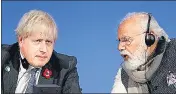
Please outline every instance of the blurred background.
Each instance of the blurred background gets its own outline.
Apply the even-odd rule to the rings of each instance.
[[[176,24],[176,11],[175,13],[176,6],[176,2],[168,1],[123,1],[63,1],[2,1],[2,44],[11,44],[17,41],[15,34],[15,30],[19,21],[23,14],[33,9],[39,9],[47,12],[52,15],[56,22],[59,29],[58,38],[57,43],[56,41],[55,49],[57,52],[69,55],[76,56],[78,61],[77,65],[78,69],[80,85],[83,90],[83,93],[110,93],[114,82],[114,79],[120,65],[123,61],[117,49],[118,41],[116,41],[117,31],[117,27],[119,23],[125,15],[129,12],[143,12],[141,11],[150,12],[154,16],[160,25],[168,34],[172,38],[176,36],[175,26]]]

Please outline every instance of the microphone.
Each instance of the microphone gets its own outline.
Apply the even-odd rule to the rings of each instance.
[[[148,64],[147,59],[148,59],[146,55],[147,55],[148,46],[145,52],[145,63],[141,65],[137,68],[137,71],[143,70],[145,68],[146,71],[146,68],[147,62]],[[157,44],[161,44],[162,43],[166,41],[164,40],[166,40],[164,36],[161,36],[159,39]],[[142,66],[146,66],[143,68],[141,69]]]
[[[152,87],[153,89],[153,85],[152,85],[150,80],[148,78],[147,80],[146,73],[146,67],[147,65],[146,64],[148,63],[147,60],[146,53],[145,55],[145,63],[142,65],[145,65],[145,79],[148,81],[146,83],[148,87],[149,93],[150,94],[151,94],[151,92],[153,91]],[[161,36],[159,39],[157,44],[159,44],[163,42],[165,42],[165,40],[166,40],[164,36]],[[146,52],[144,52],[147,53],[148,47],[147,48]]]

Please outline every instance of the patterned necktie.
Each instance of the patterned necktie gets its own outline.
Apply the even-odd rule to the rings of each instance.
[[[31,74],[30,79],[28,83],[27,90],[26,88],[26,93],[33,93],[33,88],[35,84],[36,80],[36,77],[35,76],[38,69],[39,68],[35,68],[31,70]]]

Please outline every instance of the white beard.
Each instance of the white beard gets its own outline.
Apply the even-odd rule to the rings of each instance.
[[[144,42],[140,44],[139,44],[138,48],[136,50],[133,54],[125,50],[119,53],[123,54],[127,54],[129,58],[127,59],[129,60],[124,61],[124,63],[125,67],[129,70],[135,70],[140,66],[144,64],[145,64],[146,60],[148,56],[148,54],[145,49],[146,49],[146,46]]]

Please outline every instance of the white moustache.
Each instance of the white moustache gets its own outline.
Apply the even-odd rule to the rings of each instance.
[[[125,50],[124,51],[120,51],[120,55],[126,55],[130,56],[133,55],[129,52]]]

